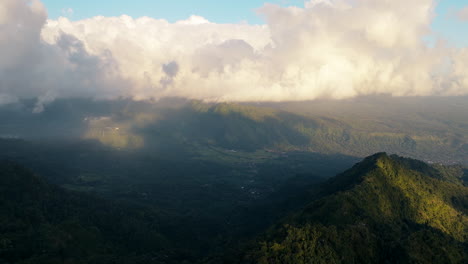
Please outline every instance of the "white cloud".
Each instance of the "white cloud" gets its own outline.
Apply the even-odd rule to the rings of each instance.
[[[71,8],[63,8],[61,11],[63,16],[68,17],[73,16],[74,12],[75,11]]]
[[[0,29],[0,52],[5,55],[0,62],[0,94],[5,98],[37,96],[43,104],[57,97],[80,96],[107,98],[126,96],[142,99],[177,96],[208,100],[260,101],[301,100],[321,98],[344,98],[362,95],[385,93],[397,96],[414,95],[453,95],[468,94],[468,80],[467,49],[454,50],[440,45],[429,48],[422,39],[429,33],[435,2],[430,0],[352,0],[313,0],[306,3],[304,8],[286,7],[266,3],[258,12],[267,19],[267,25],[229,24],[212,23],[201,17],[193,16],[184,21],[170,23],[165,20],[146,17],[135,19],[128,16],[112,17],[99,17],[73,22],[65,18],[46,21],[46,13],[39,1],[5,0],[0,5],[0,20],[6,25]]]
[[[84,96],[91,97],[111,98],[124,91],[125,83],[119,76],[118,65],[108,53],[103,52],[99,54],[89,54],[83,43],[75,37],[65,33],[59,34],[52,44],[45,43],[41,36],[41,32],[46,22],[47,15],[44,6],[37,0],[3,0],[0,4],[0,10],[8,10],[8,12],[0,12],[0,21],[4,21],[0,27],[0,51],[2,59],[0,61],[0,94],[11,101],[15,98],[39,97],[38,111],[42,108],[41,104],[51,101],[56,97]]]
[[[192,15],[187,20],[183,20],[176,22],[176,24],[187,25],[197,25],[210,23],[208,20],[200,16]]]
[[[456,15],[459,20],[464,21],[468,21],[468,6],[466,7],[465,7],[456,12]]]

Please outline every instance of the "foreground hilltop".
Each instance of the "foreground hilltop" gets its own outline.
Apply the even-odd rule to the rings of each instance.
[[[168,252],[164,250],[168,241],[160,234],[158,226],[158,217],[156,212],[140,207],[131,208],[85,194],[68,191],[47,183],[27,169],[17,164],[10,162],[0,162],[0,263],[31,263],[39,264],[68,263],[72,264],[107,263],[165,263]]]
[[[306,208],[271,228],[267,233],[245,257],[244,263],[409,263],[468,263],[468,188],[462,183],[463,172],[452,168],[431,166],[419,161],[380,153],[365,159],[347,171],[329,180],[323,187],[320,192]]]

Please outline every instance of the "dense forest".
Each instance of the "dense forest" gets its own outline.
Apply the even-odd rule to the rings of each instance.
[[[167,155],[177,155],[181,148],[188,149],[200,155],[206,155],[212,147],[235,151],[254,152],[258,150],[297,151],[364,157],[382,151],[411,157],[430,162],[449,164],[461,163],[468,166],[468,126],[466,97],[441,99],[425,98],[364,98],[353,101],[319,101],[313,102],[248,104],[222,103],[218,104],[175,98],[162,99],[156,102],[124,100],[110,101],[96,101],[84,99],[61,99],[50,104],[40,113],[32,113],[36,101],[22,101],[17,104],[0,106],[0,138],[45,139],[70,139],[83,138],[98,141],[105,145],[118,149],[145,149],[151,152],[159,151]]]
[[[1,237],[0,244],[0,259],[1,263],[110,263],[162,263],[167,256],[167,240],[160,232],[158,213],[148,208],[138,207],[131,208],[113,203],[90,195],[65,190],[47,183],[27,169],[12,162],[1,162],[0,167],[0,230]]]
[[[466,106],[456,98],[448,98],[446,104],[433,104],[434,113],[426,107],[431,99],[394,99],[370,100],[385,106],[386,111],[370,111],[377,106],[367,101],[335,104],[331,102],[251,104],[218,104],[172,98],[154,102],[137,102],[129,100],[97,101],[82,99],[64,99],[48,104],[42,113],[32,114],[33,100],[0,106],[0,160],[1,202],[0,263],[165,263],[169,264],[270,263],[466,263],[468,152]],[[419,161],[381,153],[363,158],[381,150],[423,160]]]
[[[304,176],[298,176],[286,183],[274,195],[282,195],[281,199],[272,196],[251,206],[242,216],[244,227],[234,230],[223,239],[219,238],[213,243],[203,245],[214,248],[199,251],[204,240],[199,240],[197,246],[181,246],[198,241],[183,241],[193,237],[172,231],[167,222],[171,220],[155,207],[121,201],[114,202],[89,194],[63,189],[47,182],[24,167],[13,162],[0,163],[1,229],[1,244],[0,259],[5,263],[254,263],[463,263],[467,260],[468,218],[468,188],[466,184],[466,172],[460,167],[431,166],[419,161],[379,153],[365,159],[348,170],[324,182],[302,186]],[[200,236],[212,237],[209,230],[198,230]],[[272,225],[265,234],[251,231],[255,229],[266,230],[268,223]],[[275,223],[264,221],[267,216],[276,219]],[[186,233],[190,228],[180,226]],[[179,225],[190,224],[182,221]]]
[[[462,179],[463,171],[455,173],[437,169],[419,161],[392,156],[381,153],[367,158],[349,170],[326,182],[317,197],[303,209],[278,224],[265,235],[242,263],[465,263],[468,259],[468,189]]]

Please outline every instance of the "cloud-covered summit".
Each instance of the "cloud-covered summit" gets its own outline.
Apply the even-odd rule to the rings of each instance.
[[[96,17],[74,22],[66,18],[47,20],[46,9],[39,0],[3,0],[0,4],[0,103],[11,102],[21,97],[40,97],[37,111],[41,111],[41,105],[58,97],[82,97],[105,98],[130,97],[137,99],[160,98],[166,96],[176,96],[215,101],[266,101],[303,100],[321,98],[343,98],[373,94],[389,94],[397,96],[418,95],[455,95],[468,94],[468,48],[458,49],[443,44],[428,45],[423,39],[430,34],[436,0],[406,0],[314,0],[306,2],[304,8],[288,7],[266,4],[257,11],[265,18],[267,25],[231,24],[212,23],[201,17],[193,16],[185,21],[170,23],[165,20],[145,17],[135,19],[125,15],[118,17]]]

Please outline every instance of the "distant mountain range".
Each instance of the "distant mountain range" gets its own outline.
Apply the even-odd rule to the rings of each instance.
[[[6,138],[47,139],[67,138],[97,140],[106,145],[119,149],[137,149],[148,148],[152,150],[182,146],[193,149],[202,146],[219,147],[236,151],[251,151],[267,149],[277,151],[290,151],[297,150],[330,154],[341,154],[362,157],[381,151],[414,157],[429,162],[449,164],[462,163],[468,166],[468,126],[466,98],[404,98],[378,97],[357,99],[354,101],[325,101],[257,104],[253,103],[207,103],[174,98],[163,99],[155,102],[149,101],[138,102],[130,100],[104,101],[96,101],[81,99],[58,100],[48,105],[42,113],[31,113],[35,101],[23,101],[18,104],[0,106],[0,137]]]

